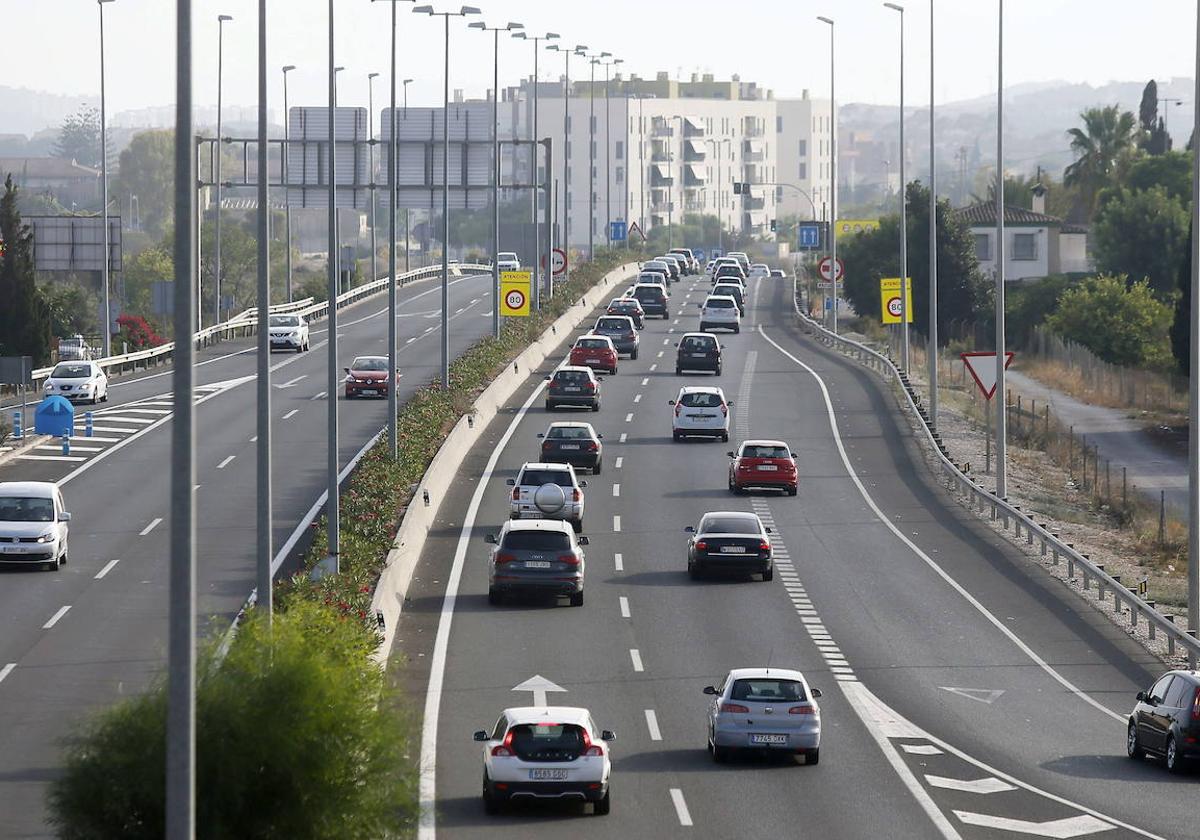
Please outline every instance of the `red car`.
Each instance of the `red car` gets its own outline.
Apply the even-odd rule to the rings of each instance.
[[[605,370],[614,374],[618,371],[618,357],[616,349],[611,339],[606,336],[590,334],[581,337],[577,340],[570,353],[569,366],[583,366]]]
[[[798,490],[798,475],[794,456],[785,442],[772,440],[749,440],[742,443],[738,451],[728,453],[731,459],[727,485],[732,493],[739,494],[750,488],[761,488],[781,490],[794,497]]]
[[[384,356],[361,356],[355,358],[350,366],[345,368],[346,376],[344,382],[346,399],[369,396],[376,397],[387,397],[389,393],[388,370],[388,358]],[[396,377],[397,383],[401,374],[397,373]]]

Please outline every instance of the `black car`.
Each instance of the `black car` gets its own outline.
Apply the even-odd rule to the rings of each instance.
[[[631,298],[617,298],[610,301],[606,310],[606,314],[611,315],[622,315],[630,317],[633,321],[636,328],[640,330],[644,328],[644,318],[645,314],[639,302]]]
[[[569,463],[575,467],[588,469],[594,474],[600,474],[602,469],[603,447],[601,440],[603,436],[597,433],[589,422],[557,422],[551,424],[545,433],[539,433],[538,437],[542,440],[540,461],[548,463]]]
[[[599,411],[601,404],[601,385],[591,368],[582,366],[564,366],[555,371],[552,375],[546,377],[547,382],[545,405],[547,410],[553,410],[560,406],[574,406],[589,407],[593,411]]]
[[[636,325],[631,317],[622,315],[604,315],[597,320],[591,332],[596,335],[608,336],[619,354],[626,354],[632,359],[637,360],[640,342]]]
[[[719,283],[724,279],[745,281],[746,277],[745,272],[738,266],[730,264],[724,264],[717,267],[713,273],[712,282],[713,286]]]
[[[1141,759],[1147,754],[1162,756],[1169,771],[1180,772],[1194,759],[1200,758],[1200,671],[1177,670],[1169,672],[1156,680],[1149,690],[1137,692],[1135,707],[1129,718],[1127,729],[1127,753],[1131,759]]]
[[[748,575],[760,574],[764,582],[773,579],[772,551],[769,536],[771,529],[763,525],[757,514],[738,511],[718,511],[704,514],[698,526],[685,528],[690,535],[687,551],[687,567],[689,576],[695,579],[707,571],[721,571]]]
[[[669,318],[669,313],[666,292],[660,285],[638,284],[633,290],[631,296],[639,301],[647,316],[652,315],[658,315],[664,320]]]
[[[708,333],[685,333],[677,344],[676,375],[682,375],[685,370],[694,370],[711,371],[717,375],[721,374],[722,348],[716,337]]]

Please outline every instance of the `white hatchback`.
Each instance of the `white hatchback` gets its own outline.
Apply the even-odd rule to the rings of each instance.
[[[705,331],[717,328],[729,329],[736,333],[740,332],[740,322],[741,318],[737,301],[733,297],[725,295],[709,295],[701,305],[701,310],[699,330]]]
[[[677,398],[668,402],[673,408],[672,431],[674,441],[679,441],[688,436],[718,437],[725,442],[729,440],[729,409],[735,403],[726,400],[723,390],[719,387],[703,386],[685,386],[680,389]]]
[[[108,400],[108,382],[106,374],[97,362],[89,360],[81,361],[61,362],[55,366],[43,384],[43,396],[62,396],[72,402],[85,401],[94,404]]]
[[[482,754],[483,764],[482,797],[486,813],[497,814],[504,803],[517,800],[543,800],[592,802],[595,815],[607,815],[610,810],[610,789],[611,761],[608,743],[615,739],[614,732],[597,728],[588,709],[572,707],[540,706],[509,708],[503,711],[491,732],[480,730],[474,733],[474,740],[483,744]]]
[[[27,481],[23,482],[0,482],[0,564],[39,565],[48,570],[55,570],[67,562],[70,513],[65,511],[61,490],[53,482]]]
[[[755,278],[762,278],[770,276],[770,269],[768,265],[764,264],[752,264],[749,269],[748,277],[752,279]]]

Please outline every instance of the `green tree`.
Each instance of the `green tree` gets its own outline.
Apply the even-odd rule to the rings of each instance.
[[[222,217],[221,265],[222,275],[222,296],[232,298],[231,312],[236,312],[254,304],[256,298],[257,268],[257,242],[252,229],[255,223],[253,218],[237,219],[232,213],[226,212]],[[201,262],[202,286],[206,299],[203,310],[207,322],[213,308],[214,278],[216,265],[215,256],[215,225],[210,218],[205,220],[202,232],[202,258]]]
[[[1178,367],[1183,376],[1190,376],[1190,310],[1191,306],[1192,264],[1195,231],[1189,226],[1187,243],[1177,275],[1179,294],[1176,301],[1175,313],[1171,331],[1171,349]]]
[[[1068,134],[1071,138],[1070,146],[1077,159],[1064,170],[1064,183],[1070,186],[1078,186],[1083,190],[1089,219],[1094,211],[1097,197],[1102,189],[1115,185],[1129,160],[1136,151],[1139,133],[1134,114],[1114,106],[1086,109],[1081,115],[1084,126],[1069,129]]]
[[[50,315],[52,333],[60,337],[93,331],[97,326],[96,317],[97,311],[95,298],[83,286],[76,283],[67,284],[52,283],[41,287],[40,292],[47,304]]]
[[[53,151],[54,157],[75,161],[84,166],[99,168],[101,163],[100,134],[100,114],[97,108],[83,105],[77,112],[67,117],[60,129]]]
[[[122,202],[130,195],[138,196],[139,215],[143,226],[154,236],[160,236],[172,222],[174,207],[174,167],[173,154],[174,132],[169,130],[142,131],[133,137],[128,147],[120,153],[118,174],[112,185],[111,194],[119,197]]]
[[[1124,186],[1133,190],[1144,190],[1156,186],[1163,186],[1170,197],[1190,203],[1192,191],[1192,164],[1191,155],[1181,152],[1168,151],[1162,154],[1142,157],[1134,161],[1130,166],[1124,180]]]
[[[35,366],[46,365],[50,359],[51,331],[51,315],[49,306],[36,285],[33,257],[32,231],[23,224],[17,207],[19,189],[14,185],[11,174],[6,177],[4,194],[0,201],[0,239],[4,244],[4,254],[0,261],[0,355],[30,355]]]
[[[1178,266],[1185,248],[1189,213],[1183,200],[1170,197],[1164,187],[1158,186],[1136,191],[1123,188],[1106,191],[1102,197],[1091,231],[1097,268],[1101,273],[1126,275],[1135,279],[1147,279],[1155,293],[1165,301],[1175,291]]]
[[[126,261],[124,269],[125,293],[125,310],[149,318],[152,314],[153,299],[152,284],[157,281],[174,280],[173,253],[162,245],[145,249]]]
[[[1115,364],[1147,368],[1166,366],[1172,361],[1168,335],[1172,319],[1172,307],[1156,299],[1147,281],[1141,280],[1130,284],[1124,276],[1101,275],[1089,279],[1061,296],[1056,310],[1046,320],[1047,326],[1061,337],[1086,346],[1104,360]]]

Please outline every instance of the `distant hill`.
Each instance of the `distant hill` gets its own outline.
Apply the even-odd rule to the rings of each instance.
[[[16,88],[0,85],[0,114],[3,114],[3,128],[5,135],[14,133],[32,135],[52,127],[57,128],[67,116],[75,112],[82,106],[99,106],[99,98],[85,95],[59,95],[22,88]]]

